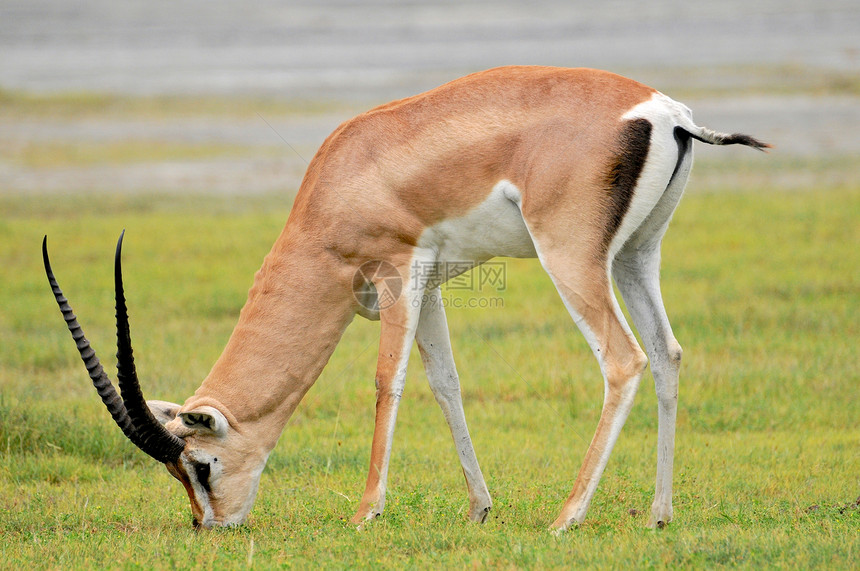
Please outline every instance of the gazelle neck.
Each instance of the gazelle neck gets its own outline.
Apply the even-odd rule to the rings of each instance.
[[[183,409],[206,404],[221,410],[235,429],[251,437],[268,451],[273,448],[287,421],[304,395],[317,379],[355,313],[355,303],[351,296],[349,270],[342,265],[334,263],[321,245],[312,240],[299,239],[288,225],[257,273],[238,322],[223,352],[198,390],[186,402]]]

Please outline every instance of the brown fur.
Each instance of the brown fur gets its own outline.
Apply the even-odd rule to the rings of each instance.
[[[272,443],[297,402],[315,380],[356,310],[351,291],[352,276],[364,261],[382,259],[401,267],[411,259],[411,251],[423,229],[446,218],[459,216],[484,200],[497,181],[506,177],[523,190],[523,213],[539,235],[558,225],[582,229],[567,239],[598,254],[607,220],[605,197],[594,192],[605,187],[606,149],[615,147],[619,119],[628,109],[651,96],[653,89],[610,73],[584,69],[513,67],[473,74],[417,96],[381,106],[341,125],[322,145],[309,167],[284,230],[257,275],[234,334],[206,381],[183,408],[189,409],[205,396],[213,399],[227,415],[235,415],[241,427],[259,419],[263,424],[261,438]]]

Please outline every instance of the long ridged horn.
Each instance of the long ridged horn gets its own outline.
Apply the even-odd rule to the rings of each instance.
[[[136,372],[131,343],[129,323],[123,288],[121,265],[121,254],[124,230],[118,239],[115,257],[115,286],[117,337],[117,379],[125,407],[136,429],[140,442],[137,446],[157,460],[164,463],[177,461],[185,446],[185,441],[164,428],[153,415],[146,403],[141,390]]]
[[[123,394],[136,392],[139,398],[130,397],[124,401],[114,388],[82,330],[71,307],[55,279],[49,260],[47,248],[47,235],[42,244],[43,261],[50,286],[78,350],[96,390],[115,422],[129,439],[143,451],[161,462],[171,462],[177,460],[184,446],[184,441],[163,428],[151,414],[142,397],[135,373],[132,359],[126,306],[122,292],[121,271],[118,263],[121,247],[122,235],[117,248],[117,267],[115,276],[118,285],[117,300],[117,318],[118,340],[121,336],[127,342],[127,350],[120,349],[123,373],[128,370],[128,363],[131,362],[131,379],[124,381],[129,388],[122,388]],[[152,420],[160,430],[160,434],[141,421],[140,407],[135,405],[141,402]],[[132,412],[128,411],[131,403]]]
[[[137,444],[138,438],[133,424],[119,395],[116,391],[85,336],[72,309],[55,279],[50,263],[46,245],[47,235],[43,240],[42,249],[44,265],[50,286],[71,334],[95,388],[116,423],[127,437]]]

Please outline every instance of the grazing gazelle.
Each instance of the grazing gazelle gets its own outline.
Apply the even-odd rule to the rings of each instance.
[[[96,388],[117,424],[134,444],[166,466],[188,491],[195,527],[242,524],[254,502],[262,470],[289,417],[319,375],[355,314],[381,321],[376,383],[376,414],[367,484],[353,523],[373,519],[383,511],[392,439],[412,342],[417,340],[431,388],[449,425],[466,479],[472,521],[485,521],[492,503],[468,433],[439,287],[469,264],[476,266],[496,256],[537,257],[553,281],[567,309],[594,352],[605,380],[603,410],[573,489],[552,527],[559,531],[582,521],[630,409],[648,359],[637,343],[613,293],[612,277],[622,294],[650,359],[659,401],[656,491],[649,525],[662,526],[672,519],[672,465],[681,349],[673,334],[660,297],[659,270],[661,241],[686,184],[693,157],[691,138],[717,145],[740,144],[760,149],[769,146],[744,134],[725,135],[694,125],[688,108],[642,84],[604,71],[539,67],[505,67],[470,75],[417,96],[383,105],[344,123],[323,143],[307,170],[284,230],[262,263],[228,344],[199,389],[183,405],[144,400],[135,372],[120,267],[121,237],[115,261],[119,396],[104,372],[51,272],[44,242],[43,254],[50,285]],[[395,277],[401,288],[388,287]]]

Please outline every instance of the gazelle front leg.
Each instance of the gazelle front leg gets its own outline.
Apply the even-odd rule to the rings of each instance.
[[[425,296],[416,333],[416,339],[430,386],[448,424],[453,438],[466,481],[469,495],[469,517],[472,521],[484,522],[492,506],[492,502],[478,462],[468,430],[462,403],[459,379],[452,352],[446,318],[439,288],[435,288]]]
[[[381,515],[385,501],[387,477],[397,413],[404,388],[409,355],[419,320],[421,301],[425,280],[420,274],[420,262],[414,262],[409,269],[399,269],[402,279],[403,291],[396,300],[391,299],[388,281],[395,277],[390,274],[381,275],[378,283],[374,282],[378,294],[380,306],[380,341],[375,381],[376,387],[376,405],[375,424],[371,450],[370,466],[365,490],[357,512],[352,519],[352,523],[359,524]]]

